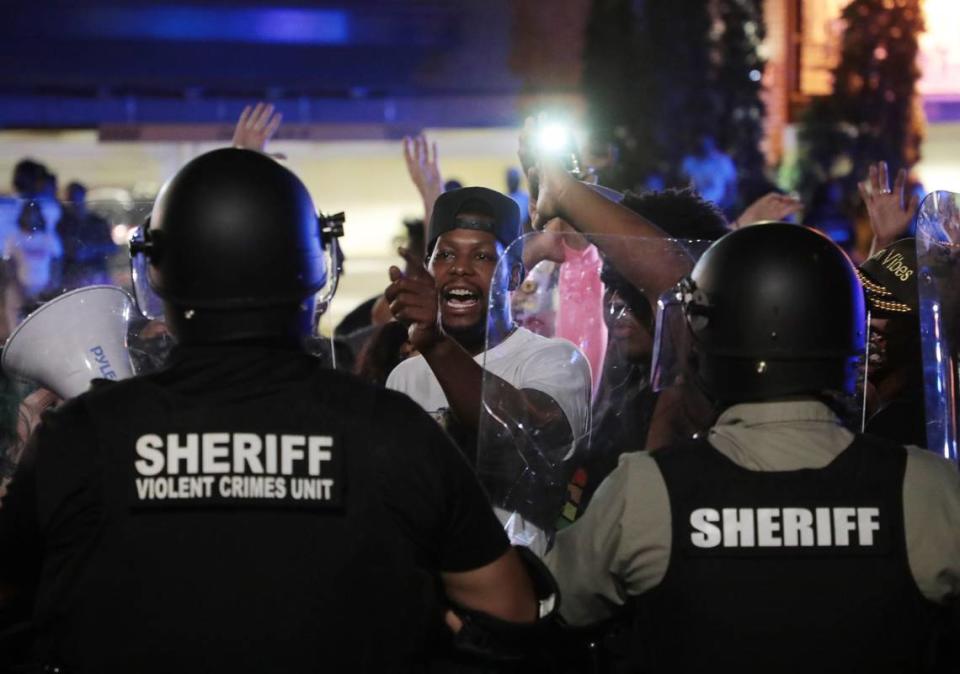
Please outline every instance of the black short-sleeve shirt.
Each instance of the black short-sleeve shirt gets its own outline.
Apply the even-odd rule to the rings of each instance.
[[[95,388],[45,417],[0,513],[0,582],[22,587],[36,581],[35,625],[45,661],[83,671],[300,671],[333,666],[359,671],[389,671],[419,660],[442,628],[443,602],[438,573],[476,569],[504,554],[509,544],[469,464],[434,422],[406,396],[368,386],[347,375],[323,369],[312,357],[288,349],[245,346],[180,348],[168,369],[150,376]]]

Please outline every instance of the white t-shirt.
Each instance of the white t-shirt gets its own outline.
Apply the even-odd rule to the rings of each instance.
[[[588,361],[575,345],[564,339],[543,337],[520,327],[497,346],[474,357],[475,361],[485,369],[517,388],[541,391],[551,397],[563,411],[575,438],[583,437],[589,432],[591,408],[591,373]],[[418,355],[399,364],[390,374],[386,383],[387,388],[405,393],[439,421],[449,405],[441,386],[424,358]]]
[[[551,397],[562,409],[575,438],[581,438],[590,432],[592,376],[589,363],[581,351],[569,341],[559,338],[547,338],[520,327],[499,345],[474,357],[483,368],[519,389],[530,389],[540,391]],[[416,356],[401,363],[389,374],[386,387],[405,393],[441,423],[449,404],[439,383],[423,356]],[[516,513],[494,506],[494,511],[503,525],[512,544],[526,546],[539,556],[545,555],[547,538],[543,531]]]
[[[61,257],[63,252],[58,236],[48,231],[40,231],[27,233],[17,229],[6,237],[4,248],[4,258],[15,260],[18,280],[28,296],[33,296],[46,288],[51,279],[51,264],[53,259]]]

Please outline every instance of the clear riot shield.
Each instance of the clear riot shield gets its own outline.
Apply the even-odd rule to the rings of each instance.
[[[0,209],[0,242],[2,246],[2,315],[0,331],[7,345],[7,366],[12,348],[19,354],[28,335],[34,340],[27,349],[38,359],[49,361],[70,351],[46,333],[37,333],[37,326],[44,324],[44,330],[55,330],[63,342],[77,335],[95,336],[102,330],[109,330],[112,341],[118,324],[126,328],[120,339],[123,351],[118,357],[123,363],[110,370],[115,374],[151,371],[161,365],[172,343],[163,325],[144,318],[135,310],[127,244],[130,234],[152,209],[152,201],[118,201],[57,204],[56,221],[51,209],[39,201],[9,200]],[[122,322],[114,325],[113,316],[123,315]],[[38,353],[41,346],[50,350],[49,354]],[[92,288],[105,289],[95,293]]]
[[[513,329],[505,331],[490,322],[482,363],[484,368],[483,407],[478,438],[477,469],[512,543],[526,545],[541,555],[546,550],[556,528],[571,522],[606,474],[613,470],[621,453],[643,449],[657,399],[650,382],[657,298],[691,271],[695,261],[710,242],[613,237],[596,240],[597,246],[578,251],[575,245],[563,245],[564,234],[532,233],[515,242],[498,263],[507,266],[526,244],[537,250],[565,251],[562,263],[544,261],[532,268],[515,292],[493,286],[489,302],[491,316],[509,303],[513,314]],[[599,251],[619,249],[630,270],[643,270],[644,288],[629,282]]]
[[[955,462],[958,458],[958,403],[960,399],[960,276],[960,194],[942,191],[932,193],[925,198],[918,212],[916,234],[920,323],[923,358],[927,437],[928,448]]]
[[[159,367],[172,343],[162,323],[152,322],[138,315],[133,298],[126,242],[129,231],[151,211],[152,202],[116,201],[67,204],[48,199],[29,200],[7,199],[0,202],[0,335],[4,344],[0,382],[0,430],[0,478],[11,473],[27,437],[47,406],[85,391],[93,378],[121,379]]]

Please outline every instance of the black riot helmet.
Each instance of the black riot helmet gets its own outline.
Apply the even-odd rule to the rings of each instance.
[[[131,256],[144,255],[148,264],[144,271],[150,287],[164,302],[166,319],[181,341],[212,342],[270,338],[300,338],[313,331],[314,297],[328,280],[323,244],[332,231],[328,221],[318,216],[306,187],[293,173],[266,155],[253,151],[229,148],[211,151],[189,162],[162,188],[140,238],[131,243]]]
[[[681,282],[678,294],[692,341],[692,373],[713,400],[727,404],[830,391],[852,394],[855,388],[859,358],[865,353],[866,324],[863,289],[846,254],[824,235],[805,227],[784,223],[768,223],[742,229],[722,237],[703,254],[688,278]]]

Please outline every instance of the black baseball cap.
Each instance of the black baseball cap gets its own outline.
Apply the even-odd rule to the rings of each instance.
[[[882,317],[917,313],[918,308],[917,261],[914,238],[906,238],[897,241],[869,258],[856,270],[864,287],[868,304],[872,315]]]
[[[482,187],[467,187],[448,191],[439,196],[434,205],[428,231],[427,252],[431,252],[437,239],[446,232],[457,229],[468,229],[489,232],[506,248],[521,235],[521,214],[518,206],[513,199],[494,190]],[[486,216],[482,219],[471,218],[470,215]]]

